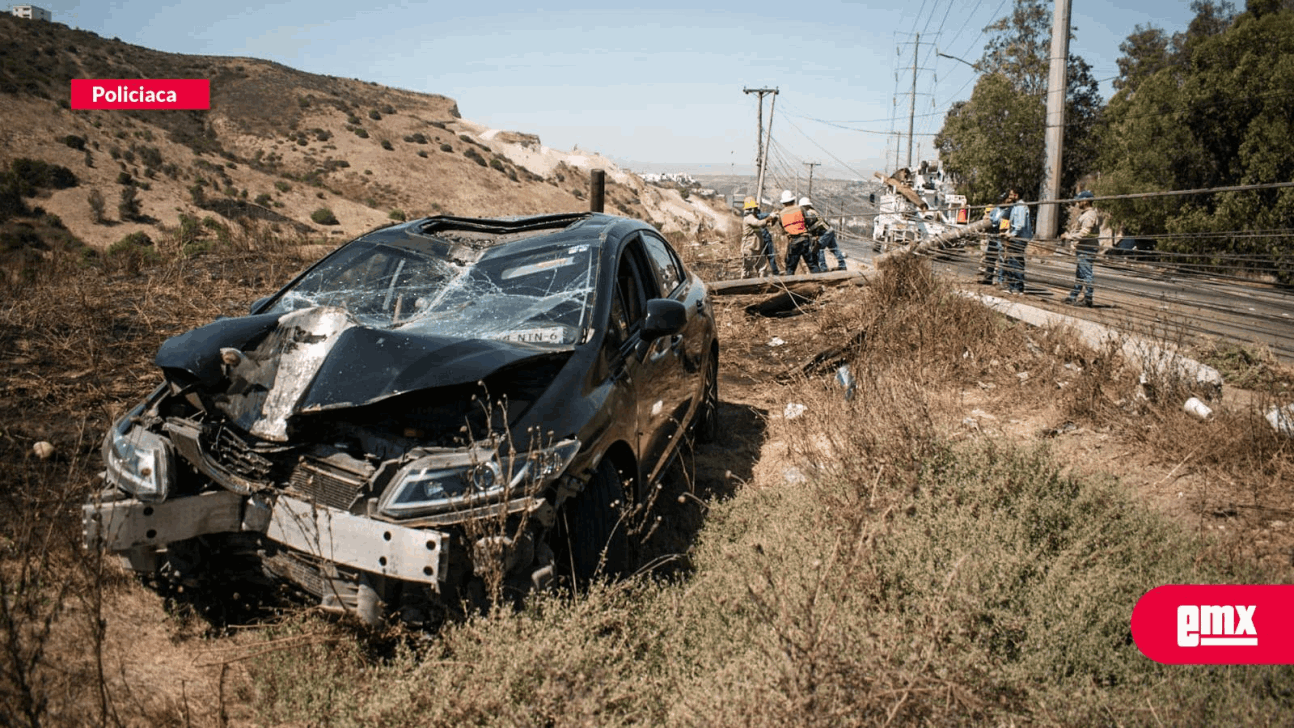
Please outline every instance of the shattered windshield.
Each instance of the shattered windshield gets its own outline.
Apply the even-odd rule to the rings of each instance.
[[[509,245],[488,249],[475,263],[459,264],[419,249],[378,243],[358,243],[317,268],[284,293],[266,313],[281,313],[317,306],[344,307],[360,324],[373,328],[455,337],[566,345],[581,341],[592,305],[596,270],[596,253],[587,244]]]

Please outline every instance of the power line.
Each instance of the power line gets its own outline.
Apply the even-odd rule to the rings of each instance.
[[[841,160],[824,147],[823,147],[810,137],[797,125],[788,119],[787,123],[798,132],[816,146],[847,170],[851,172],[857,177],[864,178],[865,176],[857,171]]]

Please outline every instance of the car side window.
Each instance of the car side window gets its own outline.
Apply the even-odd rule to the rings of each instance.
[[[681,266],[675,254],[664,241],[650,234],[643,234],[642,240],[649,257],[654,274],[659,284],[662,295],[668,296],[673,294],[682,281]]]
[[[613,347],[620,347],[629,337],[630,323],[619,281],[611,297],[611,308],[607,334],[607,338]]]
[[[647,298],[644,288],[639,258],[631,246],[623,251],[617,271],[617,298],[622,309],[622,315],[626,334],[630,334],[638,329],[645,314],[645,305]],[[613,318],[615,314],[615,304],[613,299]]]

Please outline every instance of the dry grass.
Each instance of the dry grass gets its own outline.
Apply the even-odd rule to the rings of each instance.
[[[1049,407],[1092,426],[1102,421],[1167,458],[1185,456],[1172,432],[1198,432],[1199,422],[1174,420],[1175,405],[1135,400],[1135,376],[1111,355],[1081,349],[1067,333],[1014,326],[944,288],[922,264],[896,266],[869,289],[832,291],[795,320],[748,317],[741,299],[719,304],[724,356],[722,421],[730,443],[690,453],[697,480],[673,476],[659,497],[650,557],[674,555],[677,568],[571,593],[533,593],[519,609],[499,605],[426,634],[372,633],[303,612],[222,635],[161,606],[161,600],[77,550],[76,506],[93,485],[99,437],[114,415],[154,384],[150,355],[164,338],[220,315],[234,315],[304,264],[296,240],[263,250],[253,245],[262,233],[230,229],[225,243],[212,230],[214,253],[184,259],[178,238],[159,241],[167,262],[95,266],[55,259],[33,279],[4,290],[0,314],[0,364],[7,378],[0,404],[0,451],[14,467],[6,469],[0,624],[0,717],[6,724],[299,725],[685,726],[1280,723],[1294,710],[1294,675],[1288,667],[1167,667],[1142,658],[1130,641],[1127,617],[1139,594],[1162,583],[1270,581],[1282,577],[1148,509],[1112,478],[1078,477],[1047,449],[977,435],[960,444],[949,437],[967,390],[1004,408]],[[1192,456],[1239,477],[1262,475],[1267,490],[1288,489],[1287,451],[1227,414],[1208,424],[1218,439]],[[848,363],[858,383],[850,400],[833,376],[838,364]],[[28,453],[41,438],[55,443],[56,456],[43,462]],[[788,400],[805,406],[801,417],[784,417]]]
[[[304,265],[294,241],[281,241],[253,252],[253,238],[262,245],[269,240],[260,230],[246,229],[230,233],[220,255],[188,257],[167,254],[167,262],[149,265],[134,258],[114,257],[93,264],[72,250],[54,254],[28,275],[10,279],[0,291],[0,369],[5,375],[0,401],[0,456],[8,463],[0,487],[0,589],[5,597],[0,602],[0,682],[7,723],[103,724],[117,721],[124,696],[109,697],[104,686],[122,687],[123,681],[112,676],[102,653],[106,629],[102,607],[105,597],[126,588],[128,581],[117,567],[85,554],[80,547],[80,505],[96,486],[101,436],[115,417],[157,384],[151,356],[164,339],[222,315],[240,315],[255,296],[263,295]],[[34,443],[51,442],[55,453],[44,461],[32,453]],[[165,252],[176,245],[168,237],[157,244]]]
[[[578,598],[536,594],[521,613],[500,612],[445,627],[430,643],[360,673],[346,654],[328,662],[303,653],[252,673],[252,684],[278,686],[250,696],[264,721],[323,716],[323,703],[286,698],[314,685],[346,686],[345,700],[325,699],[343,725],[415,720],[430,725],[843,725],[1033,723],[1049,724],[1262,722],[1289,711],[1292,674],[1288,668],[1172,668],[1147,661],[1131,644],[1126,620],[1141,593],[1160,583],[1262,580],[1252,566],[1202,542],[1140,504],[1117,481],[1070,476],[1045,449],[1018,450],[989,442],[952,447],[941,433],[940,387],[997,383],[994,394],[1021,407],[1064,392],[1078,402],[1095,396],[1081,382],[1066,392],[1047,376],[1076,376],[1064,363],[1093,363],[1099,355],[1079,350],[1067,334],[1015,328],[950,294],[918,268],[903,268],[857,300],[839,296],[840,311],[817,310],[807,327],[864,334],[845,357],[860,376],[851,401],[829,376],[800,379],[787,385],[806,413],[794,419],[770,415],[768,439],[752,482],[728,499],[710,501],[706,522],[688,556],[694,572],[675,581],[644,578],[595,588]],[[728,362],[750,357],[756,370],[772,371],[762,333],[727,345]],[[306,680],[292,677],[303,660],[313,665]],[[1020,382],[1021,370],[1040,373]]]

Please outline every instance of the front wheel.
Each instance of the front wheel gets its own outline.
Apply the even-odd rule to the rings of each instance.
[[[574,497],[567,508],[566,519],[572,569],[577,580],[587,581],[599,575],[618,577],[628,569],[628,550],[627,525],[622,515],[627,511],[622,480],[610,458],[604,458],[582,492]]]

